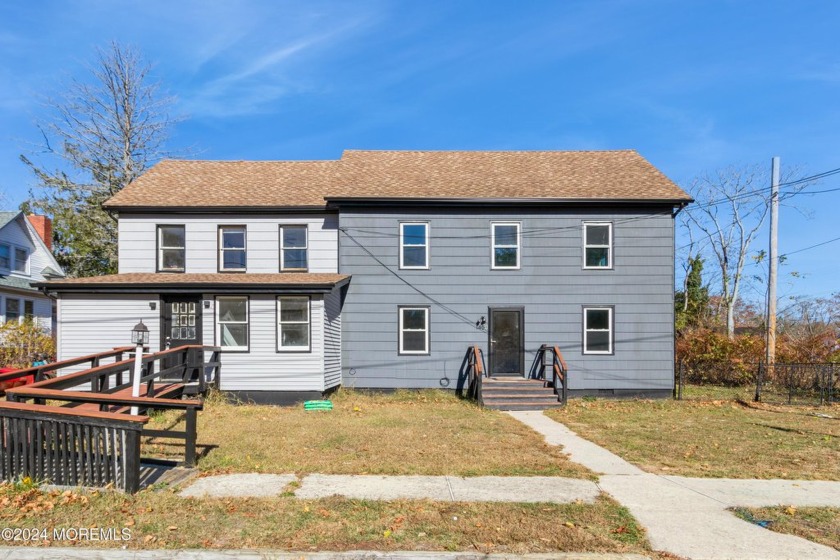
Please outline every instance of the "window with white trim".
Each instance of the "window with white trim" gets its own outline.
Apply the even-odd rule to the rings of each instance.
[[[499,222],[491,224],[492,252],[492,269],[520,269],[520,223],[516,222]]]
[[[34,302],[31,300],[24,300],[24,320],[34,320]]]
[[[216,342],[223,350],[242,351],[249,351],[249,301],[247,296],[216,296]]]
[[[14,298],[10,298],[6,297],[5,300],[5,320],[7,323],[12,322],[20,322],[21,312],[21,300]]]
[[[279,296],[277,300],[278,332],[278,351],[310,351],[310,298],[306,296]]]
[[[430,350],[429,307],[399,307],[399,354],[429,354]]]
[[[429,224],[425,222],[402,222],[400,225],[400,269],[429,269]]]
[[[583,354],[613,354],[613,307],[583,307]]]
[[[158,271],[163,272],[185,272],[185,225],[158,225]]]
[[[11,269],[11,249],[10,245],[6,244],[0,244],[0,268],[5,269]]]
[[[28,263],[29,251],[25,248],[19,247],[15,247],[14,250],[13,271],[23,274],[28,274]]]
[[[245,272],[247,263],[246,251],[247,253],[246,240],[247,234],[245,226],[221,226],[219,229],[219,265],[220,271],[238,271]]]
[[[280,271],[306,271],[308,268],[308,229],[306,225],[280,225]]]
[[[588,269],[608,269],[612,268],[612,223],[608,222],[583,222],[584,258],[583,268]]]

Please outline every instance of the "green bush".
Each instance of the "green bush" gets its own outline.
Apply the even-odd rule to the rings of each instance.
[[[0,367],[20,369],[30,367],[35,359],[39,357],[48,361],[54,360],[56,348],[54,339],[46,330],[29,319],[20,323],[10,322],[0,325]]]

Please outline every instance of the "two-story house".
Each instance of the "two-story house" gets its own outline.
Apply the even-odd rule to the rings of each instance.
[[[569,385],[573,394],[669,394],[673,385],[674,213],[692,199],[634,151],[574,152],[510,152],[346,151],[339,161],[163,161],[105,204],[119,215],[119,274],[48,282],[43,285],[58,297],[58,350],[62,359],[124,344],[138,319],[150,327],[153,349],[196,342],[223,347],[221,388],[258,401],[276,402],[319,395],[342,384],[360,388],[455,387],[468,345],[482,346],[492,375],[524,376],[539,345],[547,343],[561,347],[571,370]]]
[[[51,332],[53,328],[53,300],[37,289],[32,287],[31,283],[64,277],[64,272],[53,256],[51,250],[51,221],[45,216],[26,215],[19,212],[0,212],[0,314],[3,322],[20,322],[30,318],[43,329]]]

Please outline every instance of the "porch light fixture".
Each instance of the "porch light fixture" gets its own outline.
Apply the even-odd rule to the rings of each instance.
[[[203,304],[205,309],[209,309],[211,306],[211,301],[209,300],[204,300]]]
[[[486,320],[485,316],[481,316],[480,318],[475,324],[476,329],[483,330],[484,330],[486,324]]]
[[[147,345],[149,342],[149,331],[148,329],[141,320],[132,330],[132,335],[131,340],[133,344],[140,345]]]
[[[149,302],[150,311],[151,310],[155,310],[156,308],[156,303],[158,302],[151,301],[153,302]]]

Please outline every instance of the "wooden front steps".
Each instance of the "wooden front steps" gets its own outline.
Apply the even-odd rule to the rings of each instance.
[[[543,380],[526,379],[519,377],[490,377],[484,379],[482,385],[482,405],[488,408],[498,410],[512,410],[516,411],[531,410],[542,410],[563,407],[552,387],[545,387]]]

